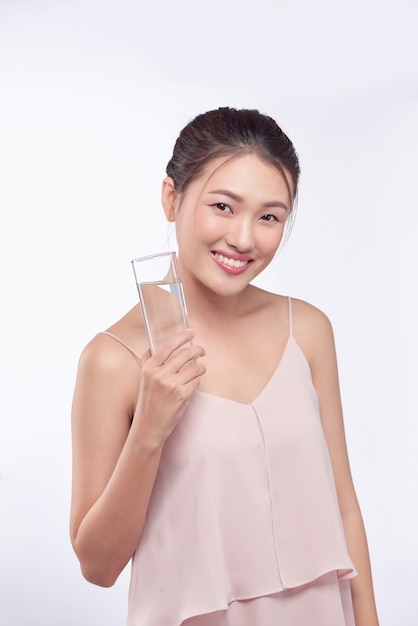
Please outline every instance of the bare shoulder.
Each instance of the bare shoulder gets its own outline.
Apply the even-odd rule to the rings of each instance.
[[[90,376],[103,377],[109,376],[114,377],[119,371],[124,370],[131,363],[139,360],[134,353],[129,350],[122,344],[105,333],[99,333],[92,338],[82,351],[79,360],[79,373]]]
[[[325,352],[330,352],[333,354],[335,350],[333,331],[331,321],[325,313],[313,305],[300,299],[292,298],[293,330],[294,336],[311,365],[315,363]]]
[[[291,302],[291,306],[293,333],[298,342],[305,345],[317,342],[320,344],[325,340],[332,338],[333,334],[331,323],[326,314],[318,308],[311,304],[303,300],[274,293],[257,288],[253,288],[251,294],[252,298],[248,298],[247,302],[251,308],[251,313],[257,310],[266,311],[270,311],[274,317],[275,321],[287,321],[289,316],[289,301]]]
[[[312,331],[316,332],[321,331],[327,332],[332,331],[331,323],[327,315],[317,307],[303,300],[295,298],[291,298],[294,323],[294,327],[299,329],[302,333],[303,331],[307,332]]]
[[[88,369],[91,368],[103,373],[107,371],[111,373],[118,369],[122,363],[139,362],[138,357],[146,350],[147,346],[145,332],[138,307],[136,306],[104,332],[100,332],[91,339],[82,352],[80,359],[80,365]]]
[[[74,407],[98,403],[103,404],[124,406],[129,413],[136,400],[141,367],[141,361],[138,357],[142,348],[140,336],[136,338],[135,311],[131,310],[120,320],[109,328],[109,332],[120,339],[123,343],[104,333],[99,333],[90,340],[81,353],[79,360],[74,398]]]

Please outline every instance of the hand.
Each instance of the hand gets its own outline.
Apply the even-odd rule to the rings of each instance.
[[[188,329],[167,340],[152,356],[148,350],[142,357],[142,367],[139,396],[134,418],[134,422],[141,424],[141,432],[160,443],[165,441],[180,420],[192,394],[200,384],[200,379],[206,370],[204,365],[197,362],[198,358],[204,356],[205,352],[203,347],[188,345],[196,333],[192,330]]]

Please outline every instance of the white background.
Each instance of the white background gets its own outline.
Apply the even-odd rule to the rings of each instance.
[[[98,589],[82,579],[67,536],[70,495],[70,408],[78,357],[87,340],[124,314],[138,300],[129,259],[174,246],[160,207],[160,184],[178,132],[196,114],[219,106],[254,107],[273,116],[293,140],[300,155],[302,170],[298,218],[286,249],[260,282],[271,290],[309,300],[328,314],[334,324],[352,468],[367,528],[382,626],[418,625],[417,396],[417,305],[418,3],[412,0],[315,1],[263,0],[94,0],[0,0],[0,264],[2,292],[1,318],[0,495],[0,623],[5,626],[124,626],[129,572],[125,571],[113,589]]]

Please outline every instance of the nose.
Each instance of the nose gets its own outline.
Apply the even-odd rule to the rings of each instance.
[[[236,217],[231,224],[230,222],[230,228],[225,238],[228,245],[234,248],[241,253],[247,253],[253,249],[255,244],[253,226],[251,220],[242,217]]]

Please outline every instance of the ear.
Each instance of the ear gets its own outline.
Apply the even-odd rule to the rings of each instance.
[[[170,222],[175,222],[175,206],[177,198],[177,192],[176,192],[173,179],[171,177],[167,177],[163,180],[162,187],[162,204],[166,218]]]

